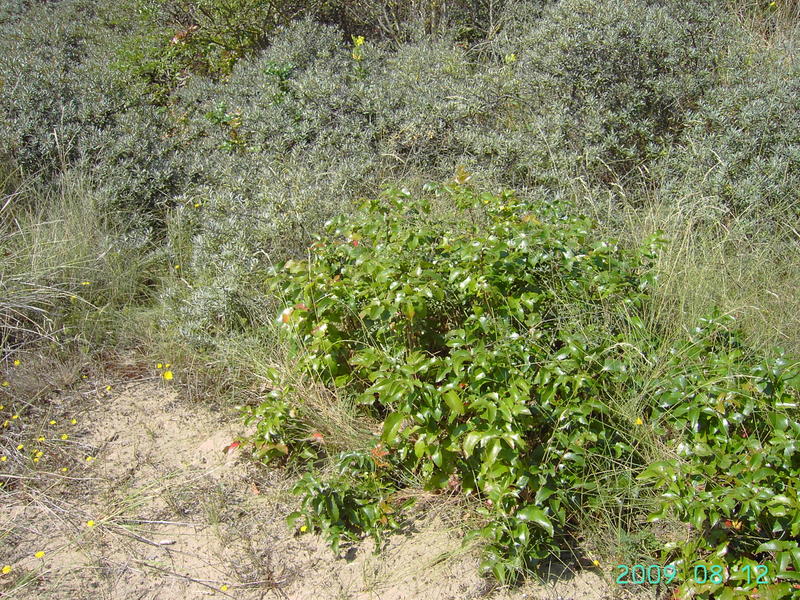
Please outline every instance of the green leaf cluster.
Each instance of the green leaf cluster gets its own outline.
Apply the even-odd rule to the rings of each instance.
[[[696,328],[690,340],[672,352],[665,363],[666,376],[653,381],[653,411],[656,433],[665,439],[677,458],[653,463],[638,476],[661,491],[661,507],[649,516],[652,521],[672,514],[691,526],[695,534],[690,545],[667,544],[664,554],[691,572],[695,564],[720,564],[732,575],[730,583],[698,585],[684,584],[686,594],[693,588],[698,598],[751,598],[756,580],[747,583],[734,575],[747,566],[766,565],[772,598],[789,597],[790,582],[800,582],[800,506],[797,489],[800,478],[800,424],[797,420],[800,382],[800,370],[783,353],[769,360],[758,360],[749,355],[738,336],[730,328],[730,318],[707,318]]]
[[[459,184],[431,187],[431,198],[418,200],[401,190],[390,190],[382,198],[364,203],[361,213],[332,220],[305,260],[290,260],[274,270],[269,291],[288,300],[280,320],[301,372],[349,394],[366,414],[383,422],[381,438],[394,469],[380,474],[387,486],[399,487],[402,473],[412,473],[429,490],[454,490],[480,499],[485,526],[473,532],[488,541],[483,567],[500,579],[509,581],[557,548],[556,539],[566,531],[587,487],[581,476],[588,452],[611,452],[616,456],[635,453],[624,437],[626,415],[614,414],[603,397],[607,390],[625,385],[632,376],[622,342],[629,327],[641,327],[639,313],[653,280],[649,267],[657,241],[635,250],[622,249],[615,241],[595,241],[588,220],[561,216],[557,208],[524,206],[510,190],[490,195]],[[472,216],[472,224],[452,225],[432,212],[431,203],[447,203]],[[302,488],[313,497],[323,492],[310,484]],[[587,313],[598,316],[590,322],[578,317]],[[327,518],[338,523],[332,510]]]

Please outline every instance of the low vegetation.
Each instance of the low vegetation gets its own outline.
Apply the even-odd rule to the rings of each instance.
[[[4,382],[25,352],[79,364],[127,353],[153,364],[170,355],[175,387],[241,408],[252,435],[240,442],[254,460],[293,473],[299,508],[288,520],[300,533],[320,532],[337,552],[370,534],[379,546],[387,533],[407,530],[411,505],[422,495],[455,501],[464,516],[464,538],[482,545],[481,573],[502,583],[516,583],[569,550],[589,565],[670,565],[672,574],[650,587],[679,598],[792,598],[800,587],[800,504],[797,497],[800,382],[800,140],[797,5],[787,1],[716,0],[712,2],[547,0],[413,2],[213,0],[15,1],[0,9],[0,328]],[[1,416],[22,418],[37,402],[3,389]],[[4,458],[29,440],[11,424],[1,432]],[[4,494],[23,484],[0,465]]]

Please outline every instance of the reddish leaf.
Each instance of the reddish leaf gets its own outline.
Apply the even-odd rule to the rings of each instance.
[[[234,441],[223,449],[223,453],[228,453],[232,450],[240,446],[240,442],[236,441]]]

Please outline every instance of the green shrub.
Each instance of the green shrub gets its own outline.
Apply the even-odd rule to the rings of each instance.
[[[460,208],[475,213],[476,223],[462,232],[429,221],[429,208],[396,191],[385,203],[371,201],[357,217],[335,219],[308,261],[291,261],[277,271],[273,289],[291,305],[281,315],[291,339],[296,340],[301,370],[353,395],[367,413],[384,421],[381,442],[393,467],[384,477],[385,486],[398,487],[398,472],[414,472],[429,489],[457,489],[484,499],[486,526],[477,532],[489,542],[483,566],[500,579],[511,579],[558,547],[553,544],[571,525],[585,488],[581,476],[587,438],[597,443],[600,452],[636,453],[624,432],[631,417],[613,413],[601,391],[624,383],[632,376],[622,361],[628,355],[620,343],[625,328],[636,325],[635,315],[650,283],[645,270],[649,254],[624,252],[612,243],[591,241],[589,224],[578,219],[555,219],[551,225],[539,222],[547,216],[527,213],[511,193],[478,195],[457,186],[446,189]],[[292,447],[296,440],[279,439],[280,429],[271,419],[262,440]],[[309,526],[320,525],[320,515],[308,510],[303,514]],[[600,318],[592,325],[582,324],[580,316],[589,312]],[[567,413],[575,418],[575,430],[561,426]],[[335,519],[338,532],[348,525]]]
[[[228,74],[239,59],[263,47],[276,26],[286,21],[300,11],[287,2],[267,2],[261,0],[134,0],[121,6],[114,19],[133,21],[135,33],[127,38],[118,50],[117,68],[130,73],[145,83],[153,100],[160,104],[166,103],[171,93],[193,74],[209,76],[217,80]]]
[[[672,561],[684,575],[680,593],[702,598],[747,598],[758,588],[759,595],[769,593],[778,598],[794,597],[792,582],[800,582],[800,505],[795,484],[800,474],[800,461],[796,449],[800,434],[799,414],[800,365],[782,354],[768,361],[751,356],[731,326],[731,319],[707,319],[694,330],[690,339],[673,350],[664,365],[665,376],[652,381],[652,411],[648,417],[655,425],[655,432],[666,439],[676,457],[670,460],[654,462],[638,477],[663,491],[660,509],[649,516],[652,521],[673,514],[695,529],[690,543],[669,543],[661,556]],[[726,577],[700,585],[690,582],[696,565],[719,565]],[[764,565],[769,575],[757,587],[755,565]],[[748,565],[753,573],[749,578],[745,572]]]
[[[484,525],[468,534],[486,540],[482,569],[502,580],[513,580],[567,542],[580,520],[602,514],[608,497],[619,500],[623,511],[642,517],[650,503],[646,486],[655,477],[669,488],[659,518],[669,509],[696,528],[691,561],[703,561],[720,548],[719,528],[723,518],[746,521],[748,537],[771,535],[790,562],[770,563],[781,578],[791,578],[792,545],[776,531],[796,539],[795,456],[788,450],[800,430],[795,420],[799,373],[784,360],[763,364],[718,317],[705,321],[687,341],[669,347],[647,330],[641,317],[654,281],[649,268],[656,242],[638,250],[622,250],[611,240],[594,239],[588,221],[561,216],[557,210],[523,204],[509,191],[496,196],[453,185],[438,190],[473,218],[456,229],[431,214],[428,201],[415,201],[405,192],[391,190],[383,201],[368,201],[359,214],[333,220],[305,260],[292,260],[276,268],[270,289],[286,302],[280,318],[300,378],[312,377],[352,399],[369,418],[383,421],[382,435],[361,451],[363,473],[325,480],[309,474],[296,490],[305,496],[302,510],[290,519],[324,531],[334,545],[364,530],[371,532],[398,518],[391,500],[412,473],[429,489],[464,493],[479,500]],[[309,444],[308,430],[315,417],[304,408],[302,389],[277,378],[270,399],[252,413],[260,456],[323,456],[322,445]],[[728,487],[729,470],[743,461],[729,441],[740,434],[754,437],[741,447],[753,449],[756,437],[777,466],[766,475],[773,478],[770,490]],[[730,542],[728,563],[741,566],[772,548],[763,537],[749,545]],[[763,514],[761,503],[779,493],[772,516]],[[669,460],[653,461],[662,452],[648,436],[665,441]],[[692,477],[707,484],[708,494],[697,496]],[[666,546],[664,560],[675,559],[677,547]],[[685,554],[674,562],[683,569],[688,559]]]

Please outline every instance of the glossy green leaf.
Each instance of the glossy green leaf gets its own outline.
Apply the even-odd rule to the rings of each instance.
[[[393,413],[388,416],[384,422],[382,437],[383,442],[390,445],[395,443],[399,431],[403,422],[406,417],[406,415],[402,413]]]
[[[458,395],[455,391],[451,389],[444,393],[444,398],[447,405],[454,414],[459,415],[463,414],[464,410],[464,405],[462,401]]]
[[[530,521],[546,531],[550,536],[554,536],[554,529],[550,520],[542,509],[534,505],[530,505],[520,510],[516,514],[516,518],[523,521]]]

